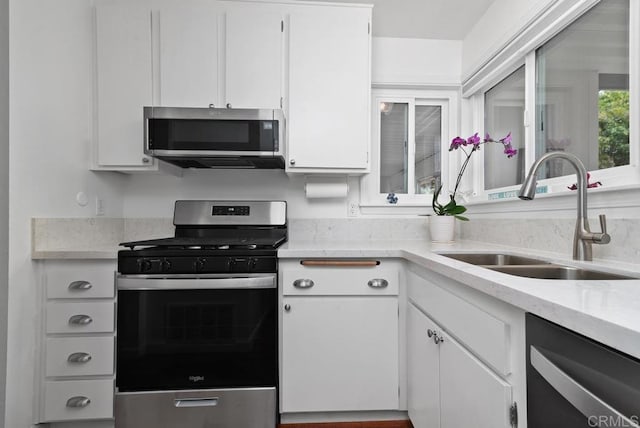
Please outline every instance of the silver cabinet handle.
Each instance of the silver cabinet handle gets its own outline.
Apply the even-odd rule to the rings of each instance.
[[[386,288],[388,285],[388,281],[385,279],[376,278],[378,279],[373,279],[369,281],[368,282],[368,286],[372,288]]]
[[[92,288],[92,284],[90,282],[82,280],[78,280],[80,281],[74,281],[69,284],[68,289],[72,291],[83,291],[88,290]]]
[[[227,103],[226,106],[227,109],[231,109],[232,107],[231,103]]]
[[[88,397],[84,396],[76,396],[69,398],[66,403],[66,406],[70,408],[83,408],[88,406],[91,402],[91,401]]]
[[[428,329],[427,332],[428,337],[431,338],[437,333],[434,330]]]
[[[291,306],[289,304],[285,304],[284,306],[284,310],[288,312],[291,310]]]
[[[615,420],[620,426],[635,427],[639,427],[638,423],[628,418],[591,392],[571,377],[541,353],[535,346],[531,346],[530,351],[530,363],[550,385],[555,389],[569,402],[581,412],[584,416],[588,418],[594,415],[603,416],[608,420]]]
[[[174,407],[206,407],[217,406],[219,399],[218,397],[213,397],[211,398],[190,398],[174,399]]]
[[[291,159],[290,161],[290,165],[295,165],[296,163],[295,159]]]
[[[79,315],[74,315],[70,317],[68,323],[71,325],[86,325],[90,324],[93,320],[90,316],[82,314],[77,314]]]
[[[297,288],[304,289],[310,288],[314,286],[314,281],[310,279],[298,279],[293,282],[293,286]]]
[[[89,362],[92,358],[93,357],[89,354],[84,352],[77,352],[70,354],[67,359],[68,362],[75,363],[85,363]]]
[[[434,334],[434,335],[433,339],[435,344],[438,345],[443,342],[444,342],[444,337],[441,335]]]

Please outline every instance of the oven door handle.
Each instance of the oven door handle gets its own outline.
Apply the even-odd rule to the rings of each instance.
[[[184,275],[172,277],[160,277],[125,275],[121,275],[117,277],[117,288],[120,290],[172,290],[176,289],[180,290],[191,289],[249,289],[276,288],[277,284],[276,279],[276,275],[250,276],[242,277],[218,277],[214,278],[199,276],[194,276]]]
[[[639,427],[637,420],[633,420],[627,417],[590,391],[574,379],[549,359],[535,346],[530,346],[530,363],[550,385],[587,418],[605,417],[609,421],[614,420],[619,422],[624,421],[625,424],[619,426],[634,427]]]
[[[180,407],[184,408],[203,407],[212,407],[218,405],[219,397],[212,397],[210,398],[188,398],[174,399],[174,406],[180,408]]]

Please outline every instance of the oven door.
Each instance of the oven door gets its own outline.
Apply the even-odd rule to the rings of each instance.
[[[243,276],[201,275],[177,275],[169,277],[159,277],[139,275],[122,275],[118,277],[116,386],[119,392],[194,389],[262,387],[275,387],[277,378],[277,283],[275,274],[256,274]]]

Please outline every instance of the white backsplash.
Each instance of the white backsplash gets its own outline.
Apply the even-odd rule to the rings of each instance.
[[[378,240],[424,240],[428,239],[427,217],[414,217],[416,218],[374,219],[357,218],[347,219],[336,218],[328,219],[289,219],[289,241],[347,241]]]
[[[575,219],[474,219],[468,222],[461,222],[460,235],[461,239],[498,244],[570,255],[572,254]],[[630,263],[640,263],[640,219],[632,219],[607,219],[607,228],[611,238],[611,243],[604,245],[593,245],[593,259],[607,260]],[[600,231],[598,219],[590,219],[591,230]]]
[[[67,249],[84,250],[107,248],[117,249],[119,242],[168,237],[175,233],[171,218],[56,218],[56,219],[32,219],[32,251],[51,251]],[[521,248],[571,255],[575,223],[575,219],[474,219],[468,222],[458,222],[456,237],[460,239],[504,245]],[[370,219],[361,218],[289,219],[289,240],[294,242],[307,241],[334,241],[339,242],[377,240],[429,240],[427,217],[392,218],[380,218]],[[640,263],[640,219],[608,219],[608,232],[611,236],[611,244],[593,246],[594,259],[631,263]],[[590,219],[592,229],[599,230],[597,219]]]

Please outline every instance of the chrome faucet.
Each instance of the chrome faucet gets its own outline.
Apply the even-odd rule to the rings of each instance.
[[[587,217],[587,172],[585,167],[578,157],[572,154],[563,152],[549,152],[538,159],[531,168],[519,192],[519,198],[525,200],[532,200],[535,196],[537,182],[535,177],[536,173],[542,164],[551,159],[558,158],[566,160],[573,166],[576,171],[577,179],[577,216],[573,246],[573,260],[579,260],[592,261],[592,244],[606,244],[610,242],[610,235],[607,234],[606,227],[606,218],[604,214],[600,215],[599,219],[601,227],[601,233],[594,233],[590,231],[589,223]]]

